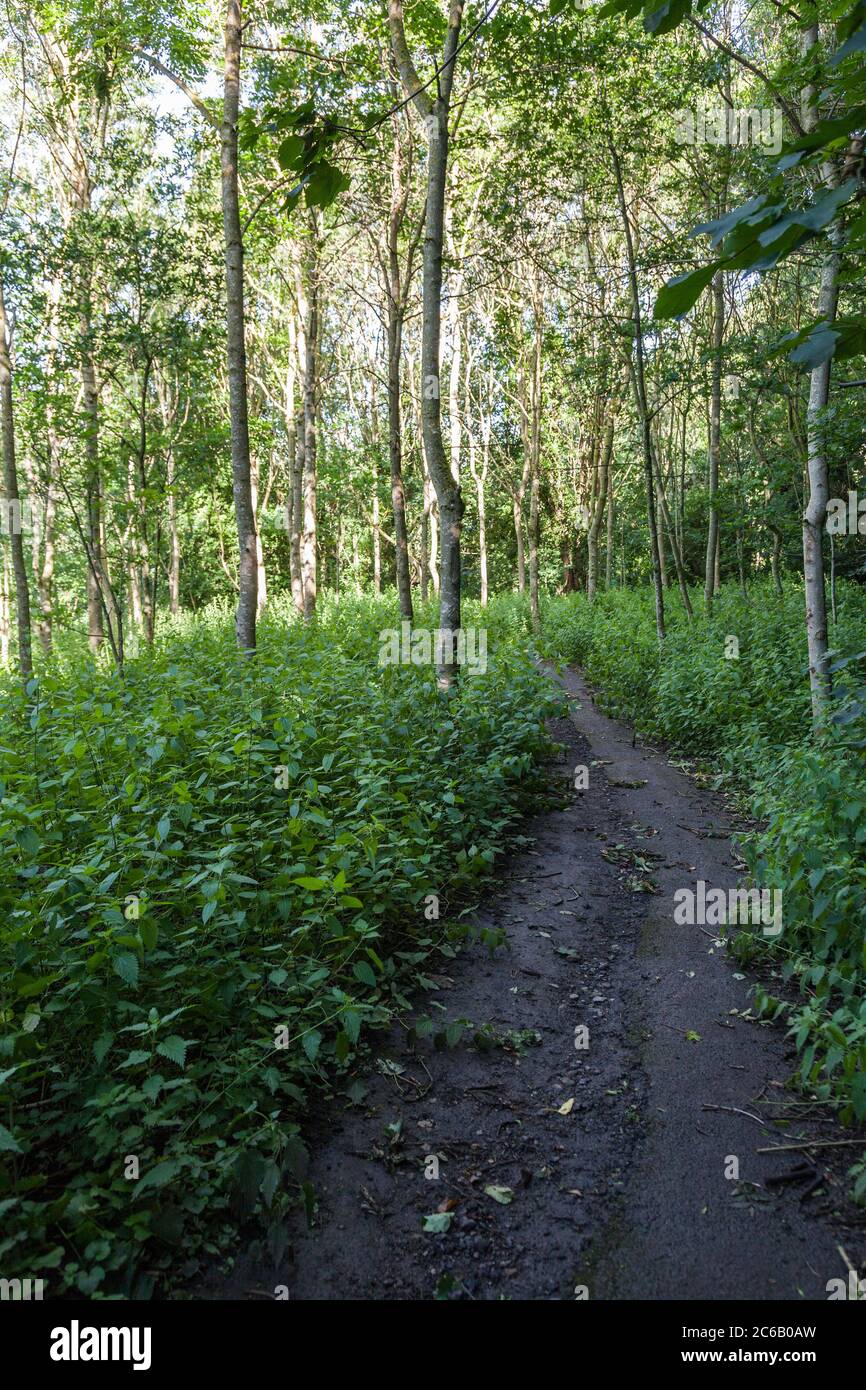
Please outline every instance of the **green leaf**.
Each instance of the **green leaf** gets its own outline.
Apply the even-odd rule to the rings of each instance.
[[[691,10],[691,0],[666,0],[662,5],[650,13],[645,15],[643,23],[646,31],[660,35],[664,34],[676,27]]]
[[[355,964],[353,973],[360,982],[372,987],[376,987],[376,977],[370,965],[362,961]]]
[[[277,156],[280,167],[284,170],[300,171],[307,148],[306,143],[302,137],[293,133],[285,137],[278,148]]]
[[[832,356],[840,336],[839,332],[824,325],[816,325],[803,342],[787,355],[793,364],[811,370],[820,365]]]
[[[770,215],[771,211],[767,195],[762,194],[731,210],[720,218],[694,227],[689,234],[692,238],[702,235],[709,236],[712,247],[718,247],[728,235],[743,223],[752,225]]]
[[[323,158],[312,169],[305,191],[305,199],[308,207],[327,208],[335,200],[339,193],[350,187],[350,180],[343,172]]]
[[[40,993],[57,978],[57,975],[46,975],[35,978],[28,975],[24,972],[17,972],[14,978],[17,995],[22,998],[32,997]]]
[[[9,1130],[0,1123],[0,1151],[4,1152],[21,1153],[23,1152],[17,1141]]]
[[[134,988],[138,986],[139,972],[139,965],[137,957],[130,952],[124,952],[113,959],[113,969],[125,982]]]
[[[343,1015],[343,1024],[346,1034],[353,1045],[357,1042],[360,1034],[361,1022],[360,1016],[357,1012],[349,1010]]]
[[[435,1213],[425,1216],[423,1222],[423,1230],[430,1233],[443,1234],[447,1232],[452,1224],[454,1212],[446,1212],[444,1213]]]
[[[484,1188],[485,1193],[498,1203],[505,1205],[510,1204],[514,1199],[514,1193],[512,1189],[501,1186],[489,1185]]]
[[[181,1163],[174,1159],[167,1159],[157,1164],[140,1178],[135,1185],[135,1196],[139,1195],[144,1191],[150,1189],[160,1189],[173,1179],[181,1170]]]
[[[185,1068],[186,1054],[189,1043],[176,1035],[172,1035],[157,1044],[156,1052],[174,1062],[181,1068]]]
[[[150,1061],[150,1052],[142,1050],[136,1050],[130,1052],[122,1063],[120,1063],[120,1067],[123,1068],[145,1064]]]
[[[17,839],[19,846],[23,852],[30,855],[34,855],[38,852],[42,845],[42,841],[34,829],[28,826],[22,829],[17,832]]]
[[[318,1054],[322,1040],[322,1035],[318,1030],[312,1029],[305,1033],[302,1042],[303,1049],[310,1062],[314,1063]]]
[[[866,21],[862,26],[852,34],[835,54],[831,57],[830,62],[831,67],[835,67],[854,53],[863,51],[866,47]]]
[[[691,309],[704,289],[711,281],[717,267],[714,262],[709,265],[680,275],[668,281],[659,292],[652,315],[657,319],[679,318]]]
[[[328,884],[327,880],[318,877],[302,876],[292,880],[293,883],[310,891],[320,891],[327,888]]]

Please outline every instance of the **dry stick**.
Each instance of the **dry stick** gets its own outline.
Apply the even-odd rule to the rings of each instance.
[[[761,1125],[766,1128],[771,1126],[773,1122],[764,1119],[742,1109],[734,1107],[704,1103],[701,1110],[708,1111],[714,1111],[737,1114],[748,1118]]]
[[[758,1148],[755,1153],[765,1153],[778,1152],[786,1150],[805,1150],[813,1148],[820,1148],[859,1145],[863,1146],[866,1140],[862,1138],[858,1139],[827,1141],[809,1141],[801,1143],[786,1144],[778,1146]]]

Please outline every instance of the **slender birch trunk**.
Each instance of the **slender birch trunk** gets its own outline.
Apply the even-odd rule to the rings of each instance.
[[[808,496],[803,515],[803,550],[806,623],[812,715],[815,726],[821,723],[827,702],[832,693],[832,676],[830,670],[823,546],[829,490],[824,421],[829,395],[832,358],[813,368],[810,376],[806,428]],[[830,232],[829,246],[822,263],[816,317],[830,326],[835,322],[838,304],[840,258],[838,233]],[[818,122],[817,93],[811,85],[802,91],[801,122],[807,134]],[[819,29],[817,23],[805,31],[802,41],[803,53],[808,54],[819,43]],[[826,161],[821,168],[822,180],[827,187],[833,188],[838,180],[838,172],[832,161]]]
[[[613,486],[613,472],[609,469],[608,476],[607,529],[605,559],[605,588],[607,592],[612,588],[614,570],[613,566],[615,527],[615,502]]]
[[[235,624],[237,644],[240,650],[249,653],[255,651],[258,596],[257,536],[252,496],[249,435],[244,292],[244,252],[239,208],[238,135],[242,18],[241,0],[228,0],[225,33],[224,103],[221,130],[221,179],[226,289],[227,364],[228,371],[233,493],[239,548],[239,593]]]
[[[540,532],[539,509],[542,385],[542,350],[543,304],[538,279],[533,280],[533,308],[534,330],[531,387],[530,462],[529,570],[530,586],[530,609],[532,626],[535,633],[540,630],[539,585],[539,548]]]
[[[709,511],[705,574],[705,603],[708,614],[712,612],[713,599],[716,591],[716,554],[720,543],[717,499],[718,495],[721,436],[721,408],[722,352],[724,325],[724,279],[722,270],[718,270],[713,277],[712,288],[712,362],[708,452]]]
[[[19,670],[26,684],[32,673],[30,601],[23,541],[23,519],[21,513],[16,460],[12,384],[12,366],[9,327],[6,312],[3,284],[0,276],[0,411],[2,430],[3,471],[5,495],[3,520],[9,522],[9,528],[17,623]]]
[[[632,234],[626,203],[620,163],[616,149],[611,141],[610,146],[616,180],[619,206],[625,242],[635,335],[635,352],[631,374],[639,420],[644,469],[657,633],[660,644],[665,640],[664,596],[661,579],[661,563],[656,516],[650,417],[647,400],[644,367],[644,351],[639,289]]]
[[[318,383],[319,295],[318,225],[314,213],[311,218],[307,292],[308,308],[305,332],[303,513],[303,526],[301,540],[301,566],[304,618],[310,620],[315,612],[317,596],[317,405]]]
[[[391,199],[389,213],[387,241],[387,300],[386,311],[387,353],[387,396],[391,500],[394,528],[396,580],[401,617],[411,622],[413,618],[405,496],[402,467],[401,368],[403,325],[406,303],[406,292],[399,259],[399,237],[406,210],[407,191],[402,148],[398,126],[395,122],[391,175]],[[406,281],[410,278],[411,253]]]
[[[461,622],[461,535],[463,504],[459,480],[453,477],[446,458],[441,425],[440,362],[442,260],[449,132],[448,122],[458,44],[463,15],[463,0],[450,0],[447,33],[434,98],[430,97],[419,79],[406,42],[402,0],[389,0],[388,9],[393,53],[407,97],[412,98],[428,130],[426,211],[423,260],[422,371],[422,420],[427,464],[438,500],[441,532],[440,606],[439,625],[445,636],[438,671],[439,687],[447,691],[458,676],[455,643]]]

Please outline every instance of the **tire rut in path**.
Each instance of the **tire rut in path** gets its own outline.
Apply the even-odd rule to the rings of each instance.
[[[730,1012],[748,1008],[747,985],[702,928],[673,925],[673,891],[702,879],[715,886],[733,886],[737,879],[721,799],[698,789],[658,753],[634,745],[631,731],[598,713],[579,674],[568,670],[561,682],[581,702],[550,730],[566,752],[549,773],[559,789],[571,786],[575,765],[589,767],[589,786],[526,824],[532,847],[512,854],[475,923],[505,929],[511,950],[491,960],[480,946],[468,949],[435,978],[436,988],[418,1002],[417,1013],[491,1027],[497,1035],[537,1033],[537,1044],[479,1051],[468,1033],[457,1047],[439,1051],[426,1041],[410,1049],[400,1028],[382,1040],[362,1104],[349,1108],[342,1097],[314,1107],[304,1133],[312,1155],[309,1176],[320,1206],[312,1231],[293,1218],[286,1255],[277,1263],[253,1251],[241,1255],[230,1277],[201,1291],[209,1298],[262,1297],[285,1285],[291,1299],[431,1299],[444,1275],[473,1299],[573,1299],[580,1284],[592,1299],[824,1299],[826,1280],[844,1273],[831,1229],[806,1213],[790,1190],[769,1198],[761,1183],[791,1164],[791,1154],[757,1155],[754,1148],[775,1143],[774,1132],[739,1114],[703,1109],[706,1103],[744,1110],[791,1069],[780,1030],[757,1027]],[[448,1204],[452,1222],[444,1235],[423,1232],[423,1219]],[[740,1183],[724,1178],[727,1156],[739,1158]],[[512,1190],[506,1206],[485,1193],[487,1185]],[[439,1157],[439,1179],[424,1177],[430,1155]],[[574,1047],[577,1026],[588,1028],[588,1049]],[[658,895],[638,890],[641,877],[653,877]]]

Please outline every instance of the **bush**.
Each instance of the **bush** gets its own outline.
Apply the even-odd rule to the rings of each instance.
[[[246,1215],[265,1219],[277,1244],[287,1203],[309,1201],[298,1122],[310,1090],[347,1073],[370,1031],[388,1024],[428,953],[448,946],[447,911],[478,887],[533,792],[532,769],[547,745],[542,722],[554,706],[550,687],[524,653],[525,612],[510,600],[488,610],[488,670],[463,681],[456,696],[444,698],[429,667],[378,667],[380,629],[396,623],[390,603],[361,600],[328,605],[309,626],[272,604],[255,661],[238,658],[224,611],[173,621],[153,652],[131,660],[123,677],[61,658],[23,694],[10,687],[2,697],[3,743],[0,749],[0,898],[4,918],[0,954],[4,1034],[0,1042],[2,1271],[48,1279],[51,1293],[149,1295],[171,1277],[190,1277]],[[424,916],[430,893],[441,900],[442,922]]]

